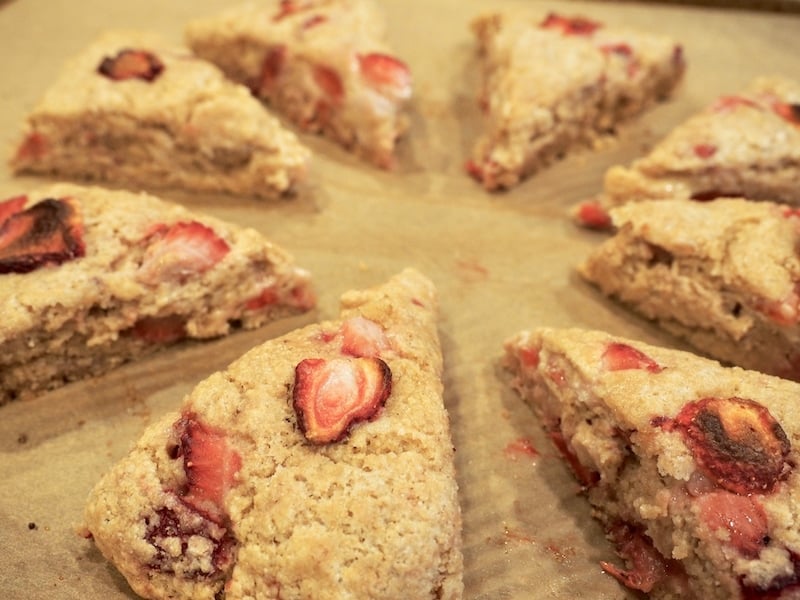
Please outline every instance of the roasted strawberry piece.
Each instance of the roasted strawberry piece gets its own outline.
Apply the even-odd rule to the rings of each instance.
[[[791,326],[800,321],[800,283],[797,283],[784,299],[779,301],[773,300],[763,300],[757,304],[757,309],[773,321],[780,325]]]
[[[756,558],[766,543],[768,532],[768,523],[766,514],[762,506],[756,497],[736,494],[720,490],[700,495],[696,501],[699,511],[699,516],[708,528],[713,532],[721,530],[727,532],[728,543],[749,559]]]
[[[717,147],[712,144],[701,143],[697,144],[693,148],[693,152],[697,157],[705,159],[712,157],[717,151]]]
[[[0,203],[0,226],[13,215],[22,211],[27,201],[27,196],[23,195],[7,199],[1,202]]]
[[[299,2],[296,0],[281,0],[279,10],[273,17],[273,21],[277,22],[297,13],[308,10],[314,5],[310,2]]]
[[[323,15],[314,15],[305,20],[302,25],[302,30],[307,30],[322,24],[328,22],[328,18]]]
[[[540,348],[536,347],[521,347],[519,350],[519,360],[523,367],[531,368],[533,369],[537,368],[540,362]]]
[[[164,66],[160,59],[151,52],[144,50],[127,48],[120,50],[115,57],[105,57],[97,69],[100,74],[117,81],[135,78],[150,82],[156,79],[164,71]]]
[[[148,244],[137,277],[140,281],[151,284],[157,284],[163,281],[174,280],[182,282],[193,275],[202,273],[213,267],[227,255],[230,249],[229,245],[209,227],[196,221],[179,222],[169,226],[163,225],[156,225],[145,238]]]
[[[628,588],[648,593],[662,580],[673,572],[681,570],[675,561],[665,559],[653,545],[651,540],[640,530],[624,524],[619,524],[611,528],[608,535],[612,542],[616,545],[618,554],[628,563],[629,569],[623,569],[602,560],[601,565],[604,570]]]
[[[364,79],[374,88],[387,95],[399,98],[408,98],[411,94],[411,74],[406,64],[393,56],[379,53],[372,53],[358,56],[360,70]]]
[[[603,354],[602,359],[604,368],[611,371],[634,369],[640,369],[648,371],[652,373],[658,373],[664,369],[652,359],[640,351],[626,344],[614,342],[607,345]]]
[[[762,107],[755,101],[745,97],[739,96],[721,96],[714,101],[710,107],[710,110],[716,112],[725,112],[734,110],[741,107],[754,108],[760,110]]]
[[[668,429],[677,429],[683,436],[701,470],[723,489],[739,494],[764,493],[771,492],[777,483],[788,474],[789,466],[786,460],[791,447],[785,432],[765,407],[751,400],[733,397],[729,398],[707,398],[686,404],[672,422],[663,424]]]
[[[301,431],[310,442],[320,444],[338,441],[344,437],[353,424],[374,418],[391,393],[392,377],[388,365],[379,358],[350,358],[329,360],[316,358],[302,360],[296,367],[293,394],[293,404]]]
[[[83,228],[76,202],[70,199],[45,199],[24,210],[17,210],[21,207],[17,198],[11,205],[3,205],[7,216],[0,226],[0,273],[27,273],[45,265],[60,264],[84,256],[85,248],[82,238]]]
[[[187,485],[182,495],[183,502],[215,523],[221,524],[228,518],[223,504],[225,495],[235,484],[237,475],[242,465],[241,457],[231,446],[224,432],[203,423],[193,414],[185,414],[173,425],[175,435],[179,440],[179,445],[169,453],[175,458],[182,457],[184,470],[187,478]]]
[[[341,349],[343,353],[357,357],[376,357],[390,348],[390,343],[388,338],[380,325],[361,316],[357,316],[347,320],[342,324],[341,331],[343,337]]]
[[[277,292],[273,286],[268,286],[262,290],[259,294],[250,299],[245,302],[245,308],[248,310],[259,310],[267,306],[274,305],[279,299]]]
[[[788,103],[777,101],[773,103],[773,110],[779,115],[790,123],[796,126],[800,126],[800,104],[794,103]]]
[[[145,532],[144,539],[156,549],[148,567],[164,573],[179,573],[185,577],[201,577],[220,580],[233,565],[236,541],[225,528],[199,515],[189,507],[176,502],[173,507],[162,507],[156,510],[154,515],[144,518]],[[201,537],[210,543],[211,551],[210,561],[197,560],[196,550],[189,552],[190,538]]]
[[[37,132],[33,132],[27,135],[17,150],[16,156],[16,160],[21,161],[36,161],[42,159],[46,155],[49,150],[49,146],[46,138],[41,134]]]
[[[138,320],[132,328],[131,333],[134,337],[150,343],[166,344],[178,341],[186,337],[185,322],[184,318],[177,315],[170,315],[162,317],[145,317]]]
[[[590,469],[581,463],[577,456],[570,447],[557,425],[554,428],[548,431],[548,436],[551,440],[558,451],[570,467],[576,478],[583,488],[587,489],[596,485],[600,479],[599,473]]]
[[[567,17],[554,13],[549,13],[539,26],[543,28],[558,30],[565,35],[592,35],[598,28],[602,27],[602,24],[581,16]]]
[[[316,83],[332,103],[337,104],[343,100],[345,92],[343,84],[337,72],[330,68],[322,65],[316,65],[312,71],[313,78]]]
[[[576,221],[580,225],[591,229],[604,230],[612,227],[612,220],[608,212],[596,201],[585,201],[578,205],[574,213]]]
[[[286,47],[282,45],[278,45],[269,49],[263,60],[261,68],[259,80],[254,93],[266,94],[275,88],[285,65],[287,52]]]

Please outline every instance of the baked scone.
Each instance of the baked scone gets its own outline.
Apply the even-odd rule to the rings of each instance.
[[[479,98],[485,113],[485,131],[475,145],[466,169],[489,190],[511,187],[576,147],[593,145],[602,135],[612,133],[619,123],[638,114],[657,101],[669,96],[682,77],[685,67],[682,48],[668,37],[604,24],[579,16],[567,17],[550,12],[544,19],[534,20],[516,15],[490,14],[473,20],[472,28],[477,38],[483,69],[483,80]]]
[[[685,198],[705,201],[720,197],[743,197],[753,200],[769,200],[796,205],[800,203],[800,83],[784,77],[759,77],[737,95],[725,95],[718,98],[703,110],[677,127],[648,153],[628,166],[617,165],[610,168],[605,175],[603,193],[574,209],[575,217],[581,224],[598,227],[610,226],[610,220],[603,216],[610,208],[624,203],[649,199]]]
[[[383,19],[370,0],[282,0],[252,2],[229,9],[217,16],[199,19],[186,26],[186,42],[196,54],[218,65],[229,77],[250,87],[255,94],[304,130],[324,134],[358,155],[383,168],[391,168],[396,162],[395,143],[408,127],[406,106],[412,94],[412,83],[409,68],[386,46]]]
[[[207,192],[219,192],[262,198],[276,197],[287,192],[304,176],[310,152],[242,86],[230,82],[214,65],[193,57],[187,49],[168,44],[152,34],[133,32],[112,32],[105,34],[65,65],[59,77],[26,119],[24,135],[9,164],[14,172],[52,175],[141,186],[168,187]]]
[[[607,295],[615,298],[674,334],[685,339],[701,351],[719,360],[791,379],[800,380],[800,257],[796,254],[800,243],[800,213],[795,209],[769,202],[754,202],[741,199],[720,199],[713,202],[701,203],[685,200],[646,201],[626,204],[611,211],[616,233],[597,247],[579,267],[580,274]]]
[[[736,367],[730,368],[686,352],[656,347],[595,331],[540,329],[520,332],[506,342],[505,364],[514,376],[512,385],[537,413],[547,433],[574,472],[626,567],[603,561],[603,569],[629,588],[649,593],[652,598],[696,598],[730,600],[765,598],[796,598],[800,587],[800,539],[797,510],[800,500],[797,442],[800,436],[796,410],[800,384]]]
[[[308,326],[254,348],[224,371],[209,376],[185,398],[179,411],[167,415],[148,429],[133,450],[100,481],[90,495],[85,514],[87,533],[138,594],[150,599],[327,599],[358,598],[451,600],[462,597],[461,521],[448,420],[442,397],[442,359],[437,332],[437,298],[431,281],[409,268],[377,288],[343,294],[341,319]]]
[[[233,326],[253,328],[280,317],[310,309],[316,303],[307,271],[296,267],[292,258],[257,232],[202,215],[149,195],[64,184],[59,184],[0,202],[0,405],[15,398],[52,389],[67,382],[102,373],[115,366],[185,338],[208,338],[228,333]]]

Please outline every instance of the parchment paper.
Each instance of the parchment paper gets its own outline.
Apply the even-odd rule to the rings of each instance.
[[[96,380],[75,384],[34,400],[0,407],[0,596],[6,599],[115,599],[135,597],[125,582],[88,542],[75,534],[87,493],[103,472],[127,451],[146,425],[171,408],[199,381],[261,341],[338,312],[338,297],[347,289],[376,285],[409,264],[428,274],[439,288],[442,311],[440,330],[445,358],[445,400],[451,416],[463,513],[466,599],[542,598],[634,598],[600,569],[598,561],[615,559],[576,484],[528,410],[508,388],[508,379],[498,365],[504,339],[520,329],[541,325],[589,327],[679,348],[678,342],[599,295],[575,276],[574,267],[603,236],[577,229],[565,217],[570,205],[600,190],[603,172],[612,164],[629,161],[720,93],[734,93],[759,74],[777,73],[800,78],[800,21],[797,16],[657,4],[464,0],[386,0],[390,42],[411,67],[417,88],[411,130],[401,149],[401,168],[392,174],[372,169],[323,139],[303,136],[316,155],[309,183],[293,199],[267,203],[232,197],[159,192],[162,196],[259,230],[290,251],[314,276],[320,300],[317,312],[209,343],[180,346]],[[469,22],[476,13],[509,6],[536,14],[557,10],[664,32],[683,42],[689,66],[686,79],[674,100],[660,106],[620,132],[619,138],[600,150],[575,154],[508,193],[487,195],[461,169],[481,123],[474,99],[477,73]],[[229,3],[224,0],[107,2],[99,0],[13,0],[0,3],[0,145],[10,151],[23,118],[57,74],[65,57],[74,54],[99,33],[110,28],[149,29],[179,41],[184,24],[194,16],[215,13]],[[0,198],[18,194],[46,182],[42,178],[13,178],[5,166],[0,167]]]

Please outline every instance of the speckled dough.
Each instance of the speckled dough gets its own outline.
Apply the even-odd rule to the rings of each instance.
[[[629,529],[619,548],[632,572],[656,576],[649,597],[663,599],[694,598],[729,600],[769,597],[796,598],[800,579],[798,517],[800,498],[797,404],[800,384],[736,367],[730,368],[685,352],[661,348],[599,332],[576,329],[542,329],[520,332],[506,342],[505,364],[514,376],[512,385],[540,417],[545,428],[564,442],[563,452],[576,466],[597,477],[585,490],[597,516],[613,534],[623,526]],[[723,489],[705,472],[687,438],[669,425],[687,404],[707,398],[729,399],[735,397],[755,401],[781,426],[790,444],[783,471],[771,492],[740,494]],[[646,364],[616,364],[608,355],[611,344],[623,344]],[[657,551],[655,564],[667,563],[666,570],[650,569],[652,551]]]
[[[800,260],[796,252],[800,243],[800,218],[785,205],[736,199],[721,199],[706,203],[680,200],[645,201],[627,204],[610,211],[618,232],[590,254],[579,270],[583,277],[597,285],[604,294],[614,297],[688,341],[701,351],[719,360],[793,379],[800,379],[800,301],[797,284],[800,279]]]
[[[186,27],[186,42],[197,55],[216,64],[232,79],[249,86],[260,97],[304,130],[321,132],[358,155],[384,168],[391,168],[396,163],[395,144],[408,127],[406,107],[412,93],[410,77],[406,67],[386,44],[384,19],[373,0],[318,0],[288,3],[275,0],[245,3],[228,9],[219,15],[195,20]],[[365,76],[362,60],[370,55],[376,55],[377,81]]]
[[[169,414],[147,430],[135,449],[100,481],[89,498],[85,516],[88,529],[101,552],[118,567],[135,591],[146,598],[211,600],[215,598],[238,599],[457,599],[462,597],[461,521],[448,420],[442,397],[442,362],[436,326],[437,302],[432,282],[410,268],[376,289],[348,292],[342,297],[342,320],[311,325],[254,348],[224,371],[211,375],[186,397],[179,412]],[[391,369],[392,391],[382,411],[372,420],[356,424],[342,441],[315,446],[304,438],[291,403],[296,364],[307,358],[339,359],[344,355],[340,333],[345,319],[364,318],[376,323],[389,342],[380,355]],[[180,491],[188,481],[181,461],[169,450],[177,422],[188,413],[227,439],[227,445],[241,457],[241,465],[222,501],[224,517],[218,525],[189,508]],[[152,535],[153,528],[163,533],[164,514],[181,521],[163,538]]]
[[[484,73],[480,101],[485,110],[485,131],[473,149],[470,171],[490,190],[511,187],[575,147],[593,145],[602,135],[612,133],[619,123],[640,113],[655,102],[670,95],[682,77],[685,65],[680,47],[668,37],[597,23],[598,28],[588,33],[565,34],[556,28],[543,27],[544,18],[535,20],[517,15],[489,14],[476,19],[471,26],[478,39]]]
[[[169,45],[154,35],[135,32],[109,32],[65,65],[58,79],[27,118],[23,140],[10,164],[15,172],[40,173],[141,186],[171,187],[208,192],[220,192],[263,198],[275,197],[288,191],[304,175],[310,154],[291,131],[284,129],[244,87],[228,81],[216,67],[192,56],[186,48]],[[122,49],[141,49],[153,52],[165,67],[152,82],[137,78],[113,80],[96,71],[104,58],[116,56]]]
[[[614,166],[605,174],[604,191],[598,200],[606,208],[638,200],[725,196],[800,204],[800,113],[791,118],[791,108],[782,116],[780,107],[800,107],[800,84],[787,78],[774,76],[758,78],[739,94],[722,97],[675,129],[646,155],[627,166]]]
[[[54,266],[44,266],[28,273],[0,273],[0,405],[13,398],[48,390],[70,381],[101,373],[121,363],[165,346],[133,336],[132,329],[141,319],[175,317],[185,320],[185,336],[204,339],[229,333],[233,322],[249,328],[310,308],[315,303],[308,272],[295,266],[293,258],[253,229],[246,229],[193,212],[150,195],[65,184],[59,184],[28,193],[28,207],[45,198],[74,198],[84,227],[85,256]],[[194,221],[209,227],[231,247],[226,256],[207,271],[176,277],[141,276],[141,266],[147,245],[146,239],[155,226]],[[267,289],[274,290],[274,301],[250,310],[246,303]]]

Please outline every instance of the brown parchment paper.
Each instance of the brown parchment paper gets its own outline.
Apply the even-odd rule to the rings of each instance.
[[[309,183],[291,200],[264,203],[248,199],[157,191],[164,197],[259,230],[292,252],[313,273],[320,299],[317,312],[207,343],[181,346],[98,379],[76,384],[28,402],[12,403],[0,409],[0,597],[7,599],[115,599],[136,597],[90,543],[76,534],[86,496],[98,477],[128,450],[147,424],[174,407],[195,384],[259,342],[315,320],[337,315],[339,294],[348,289],[376,285],[409,264],[426,273],[438,286],[442,308],[440,331],[445,359],[445,401],[451,416],[464,521],[465,595],[469,599],[544,598],[634,598],[599,568],[599,560],[614,560],[613,549],[604,539],[574,481],[530,413],[508,388],[508,379],[498,365],[504,339],[520,329],[540,325],[596,328],[674,347],[677,342],[603,298],[574,275],[574,267],[603,236],[574,228],[565,215],[570,205],[598,191],[607,166],[629,161],[720,93],[735,93],[756,75],[776,73],[800,78],[800,20],[797,16],[659,4],[461,0],[385,0],[390,42],[411,67],[416,87],[411,132],[401,148],[401,167],[393,174],[374,170],[322,139],[304,136],[316,155]],[[619,137],[598,151],[575,154],[505,194],[489,195],[463,174],[462,166],[481,123],[474,99],[477,73],[468,21],[480,12],[507,7],[538,14],[554,10],[660,31],[683,41],[689,68],[677,97],[621,130]],[[24,116],[54,78],[64,60],[105,29],[116,28],[148,29],[180,41],[184,24],[194,16],[215,13],[229,3],[223,0],[109,2],[100,0],[0,0],[0,147],[9,152]],[[0,198],[18,194],[46,182],[32,177],[13,178],[5,165],[0,168]],[[513,451],[520,440],[529,442],[536,452]]]

